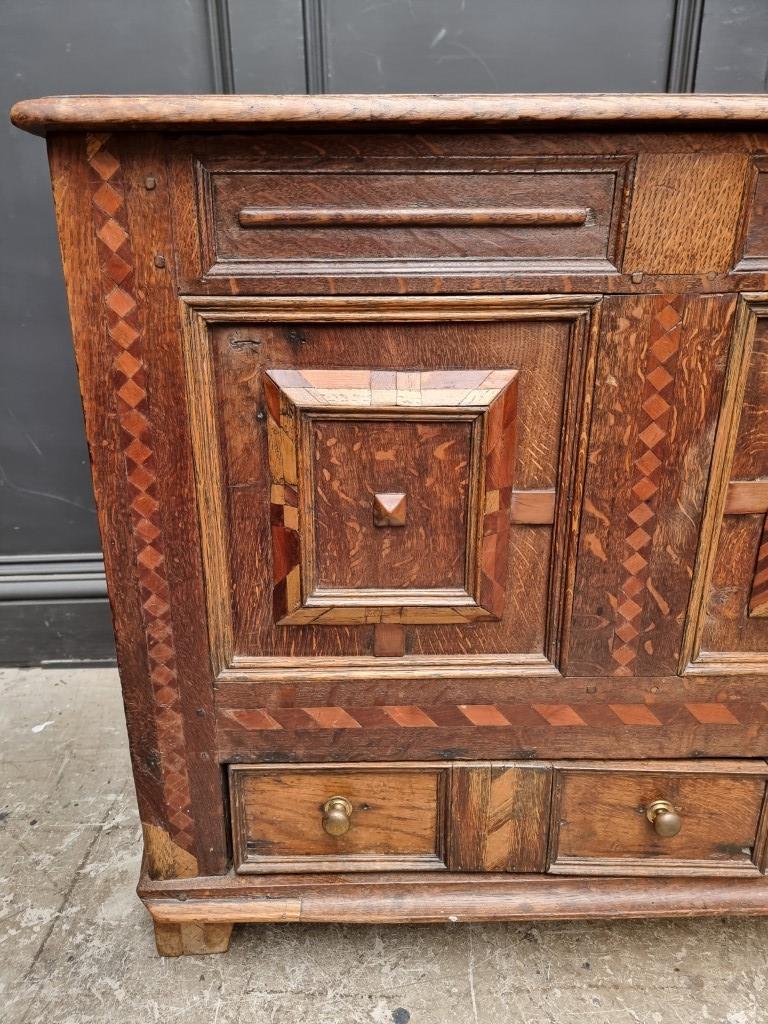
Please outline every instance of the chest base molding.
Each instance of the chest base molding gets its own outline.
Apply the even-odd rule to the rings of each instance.
[[[441,874],[439,881],[430,881],[417,874],[399,873],[397,877],[370,874],[363,880],[337,876],[331,881],[310,876],[298,877],[240,878],[232,874],[223,877],[197,878],[183,886],[177,881],[156,882],[143,876],[138,891],[154,922],[159,951],[170,956],[193,951],[183,947],[182,935],[210,936],[207,946],[195,952],[226,952],[232,925],[269,923],[422,924],[539,920],[579,920],[627,918],[711,917],[736,914],[750,916],[768,915],[768,879],[594,878],[456,874]],[[226,932],[224,948],[214,946]]]

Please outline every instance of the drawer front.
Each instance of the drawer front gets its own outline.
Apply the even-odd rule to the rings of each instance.
[[[242,873],[329,871],[432,870],[445,868],[443,853],[444,816],[449,768],[430,766],[369,767],[357,765],[351,767],[269,768],[230,766],[235,869]]]
[[[542,269],[615,271],[622,245],[632,156],[537,153],[518,139],[420,139],[357,137],[352,146],[346,138],[323,136],[271,137],[260,140],[213,140],[179,143],[185,169],[175,183],[178,229],[185,232],[192,202],[196,204],[199,225],[200,265],[202,275],[239,276],[276,272],[329,273],[329,264],[342,272],[354,264],[420,263],[462,264],[473,260],[510,265],[526,262]]]
[[[564,171],[544,174],[523,173],[430,175],[406,174],[228,174],[224,172],[212,176],[210,209],[216,260],[225,261],[392,259],[500,258],[519,259],[606,260],[616,176],[606,171],[584,174]]]
[[[766,786],[765,766],[749,762],[699,767],[690,763],[660,767],[650,764],[562,767],[556,770],[551,843],[551,872],[563,874],[635,875],[684,874],[759,874],[760,850],[763,844],[761,818]]]

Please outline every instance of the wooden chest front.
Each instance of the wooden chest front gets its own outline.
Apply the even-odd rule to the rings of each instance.
[[[445,920],[454,894],[466,918],[552,914],[551,892],[578,917],[587,884],[594,913],[644,912],[632,876],[665,876],[646,910],[768,909],[765,882],[768,691],[768,236],[764,219],[768,136],[746,123],[759,107],[733,107],[735,119],[689,124],[656,112],[641,121],[562,114],[546,125],[529,109],[524,127],[493,119],[445,124],[402,111],[381,126],[363,117],[216,122],[214,132],[182,118],[129,133],[120,124],[51,129],[50,155],[146,846],[145,897],[160,925],[241,920],[282,919]],[[217,918],[207,905],[240,899]],[[196,918],[173,901],[192,898]]]

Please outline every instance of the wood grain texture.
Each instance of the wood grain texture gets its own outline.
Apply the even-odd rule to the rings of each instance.
[[[712,575],[708,593],[699,652],[692,666],[719,658],[725,663],[737,658],[746,665],[759,655],[768,656],[768,632],[760,617],[753,617],[751,610],[755,580],[759,571],[761,549],[764,542],[765,514],[754,514],[724,519],[716,543]]]
[[[624,273],[634,272],[678,274],[728,270],[732,264],[739,223],[739,215],[747,179],[748,159],[742,154],[641,154],[638,161],[629,226],[623,262]]]
[[[483,123],[583,121],[716,120],[764,121],[768,116],[768,103],[764,95],[554,94],[467,94],[447,95],[206,96],[202,95],[58,96],[21,101],[10,111],[13,124],[38,135],[52,129],[90,130],[181,127],[185,130],[218,128],[247,129],[260,122],[294,123],[373,122],[476,122]]]
[[[432,870],[445,868],[443,851],[448,770],[440,766],[378,766],[374,768],[347,765],[338,767],[276,768],[234,766],[230,768],[235,867],[238,872],[364,871],[421,869]],[[328,835],[323,828],[323,805],[334,796],[344,797],[352,806],[349,831],[342,835]],[[315,713],[319,724],[333,720],[344,728],[343,714],[319,707]]]
[[[708,398],[721,392],[734,303],[730,297],[651,296],[606,299],[590,446],[568,672],[593,676],[605,671],[625,676],[666,674],[677,669],[705,498],[718,406]]]
[[[740,301],[734,328],[719,426],[714,446],[713,465],[694,578],[683,652],[684,671],[689,673],[716,672],[726,664],[730,671],[746,672],[764,669],[768,659],[768,633],[760,615],[754,613],[760,602],[762,531],[765,516],[745,513],[738,519],[724,517],[732,478],[761,477],[767,472],[765,453],[766,426],[763,408],[765,402],[766,304],[764,295],[749,295]]]
[[[551,769],[544,765],[515,765],[500,763],[454,765],[452,775],[448,838],[448,868],[455,871],[493,871],[532,872],[543,871],[546,865],[551,784]],[[497,727],[503,723],[503,716],[497,708],[477,706],[470,713],[477,724]]]
[[[578,766],[556,770],[551,872],[578,874],[760,874],[755,852],[767,778],[764,764],[745,763],[704,767],[660,763],[637,766]],[[645,815],[647,806],[657,798],[669,801],[682,818],[681,830],[675,837],[659,837]]]
[[[313,422],[315,564],[317,587],[330,590],[341,588],[387,590],[465,589],[472,434],[471,422],[427,421],[342,422],[319,419]],[[393,525],[392,514],[375,516],[375,489],[399,486],[406,489],[393,508],[403,507],[401,522]],[[404,500],[409,508],[406,519]]]
[[[165,957],[174,957],[184,955],[199,955],[228,952],[233,924],[218,922],[206,922],[186,921],[182,923],[165,922],[156,920],[154,924],[155,941],[158,954]]]

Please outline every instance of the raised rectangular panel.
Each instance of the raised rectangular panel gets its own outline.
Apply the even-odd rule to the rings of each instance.
[[[427,370],[308,369],[267,370],[263,384],[268,417],[275,620],[280,624],[459,623],[499,617],[503,609],[515,440],[518,370],[512,369]],[[393,516],[400,516],[399,530],[385,529]]]
[[[181,161],[174,191],[178,231],[186,232],[190,203],[198,210],[199,232],[185,235],[198,252],[196,261],[184,252],[182,274],[186,280],[267,275],[327,275],[410,268],[418,273],[437,265],[444,271],[473,265],[513,270],[523,266],[545,270],[616,272],[623,242],[626,200],[634,157],[627,155],[555,154],[517,137],[464,137],[459,142],[451,135],[417,137],[358,135],[353,141],[342,135],[267,135],[235,148],[224,139],[207,139],[204,146],[181,139],[177,148]]]
[[[768,663],[768,507],[766,480],[768,476],[768,303],[763,296],[751,295],[741,300],[733,332],[728,371],[722,401],[705,514],[687,624],[683,666],[689,674],[762,671]]]
[[[459,249],[466,258],[497,258],[502,250],[509,259],[606,260],[616,175],[606,170],[585,174],[556,170],[556,163],[548,175],[532,174],[528,168],[487,174],[364,173],[354,178],[340,173],[227,173],[225,169],[209,172],[210,222],[214,261],[244,265],[249,262],[369,259],[453,259]]]
[[[472,673],[478,654],[494,655],[513,672],[532,658],[540,670],[553,671],[571,592],[573,521],[583,474],[583,439],[591,360],[593,297],[542,297],[286,299],[234,298],[185,301],[187,381],[195,431],[196,475],[209,607],[209,626],[219,668],[258,674],[285,657],[286,672],[324,657],[337,658],[340,674],[369,657],[407,654],[429,659],[438,673],[442,658],[459,658]],[[406,634],[386,636],[374,630],[382,625],[401,625]]]

